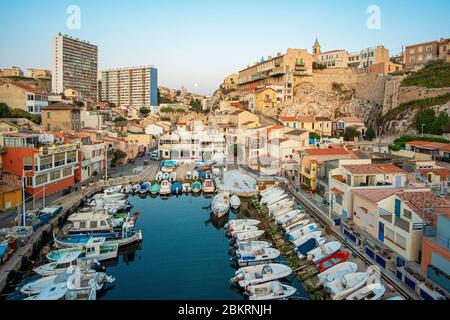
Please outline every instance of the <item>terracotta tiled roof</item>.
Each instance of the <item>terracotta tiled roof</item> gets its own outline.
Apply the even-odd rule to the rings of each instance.
[[[415,213],[420,214],[424,213],[423,209],[428,209],[441,206],[445,206],[450,205],[450,202],[449,202],[443,198],[439,197],[433,193],[429,191],[417,192],[419,191],[412,191],[410,192],[404,192],[398,193],[398,197],[412,209]]]
[[[367,164],[369,165],[344,165],[343,167],[352,174],[388,174],[395,173],[406,174],[406,172],[402,169],[396,166],[391,164],[379,165]]]
[[[373,202],[378,202],[391,196],[399,192],[403,191],[403,189],[389,188],[383,188],[379,189],[356,189],[352,190],[353,193],[366,199]]]
[[[72,105],[61,102],[56,102],[58,103],[51,104],[48,106],[42,109],[43,110],[81,110],[82,108]]]
[[[448,143],[431,142],[425,141],[409,141],[411,142],[406,142],[406,144],[417,147],[422,149],[435,150],[441,150],[450,151],[450,144]]]
[[[28,92],[35,93],[37,94],[42,93],[39,90],[33,87],[20,82],[5,82],[5,84],[10,84],[22,89]]]
[[[344,149],[307,149],[305,150],[306,154],[313,156],[318,156],[343,155],[348,155],[350,154],[349,151],[348,151]]]
[[[281,120],[283,122],[300,122],[300,119],[297,117],[281,117],[280,121]]]
[[[440,180],[441,182],[449,180],[448,179],[449,176],[450,178],[450,169],[446,168],[435,168],[431,169],[421,169],[417,170],[422,174],[420,175],[425,176],[430,172],[436,174],[434,175],[440,176]]]

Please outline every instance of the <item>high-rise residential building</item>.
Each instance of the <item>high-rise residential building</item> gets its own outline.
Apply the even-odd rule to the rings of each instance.
[[[102,100],[113,103],[117,106],[131,107],[136,108],[158,106],[158,70],[152,66],[146,66],[142,67],[136,67],[107,70],[103,71],[101,76],[102,82]]]
[[[80,95],[81,99],[86,101],[97,102],[97,84],[98,62],[98,47],[88,42],[73,38],[66,35],[58,34],[53,40],[52,89],[53,93],[58,94],[62,94],[67,89],[71,89],[77,91]]]

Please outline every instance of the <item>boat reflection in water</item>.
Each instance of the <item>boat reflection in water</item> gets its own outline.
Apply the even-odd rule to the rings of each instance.
[[[205,226],[207,226],[210,224],[216,228],[218,230],[224,229],[225,226],[228,222],[230,218],[228,213],[225,215],[219,218],[217,218],[211,211],[209,219],[204,222]]]
[[[128,265],[135,261],[137,251],[143,250],[142,249],[142,243],[136,243],[129,246],[124,247],[119,249],[118,257],[115,259],[102,262],[102,265],[107,268],[117,267],[119,265],[119,261],[121,260],[126,264]]]

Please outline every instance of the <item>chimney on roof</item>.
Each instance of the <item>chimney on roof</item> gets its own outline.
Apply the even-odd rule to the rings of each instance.
[[[272,56],[268,56],[268,60],[271,60],[272,58]]]

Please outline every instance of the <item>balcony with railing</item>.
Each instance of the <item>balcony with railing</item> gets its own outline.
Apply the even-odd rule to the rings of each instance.
[[[393,219],[393,214],[387,210],[380,208],[379,210],[379,214],[380,218],[384,219],[385,220],[390,223],[392,223]]]
[[[397,217],[396,216],[394,225],[399,228],[406,232],[409,232],[410,230],[410,222],[406,221],[399,217]]]
[[[285,73],[285,71],[283,67],[277,67],[279,68],[274,68],[269,74],[271,77],[275,76],[284,75]]]

